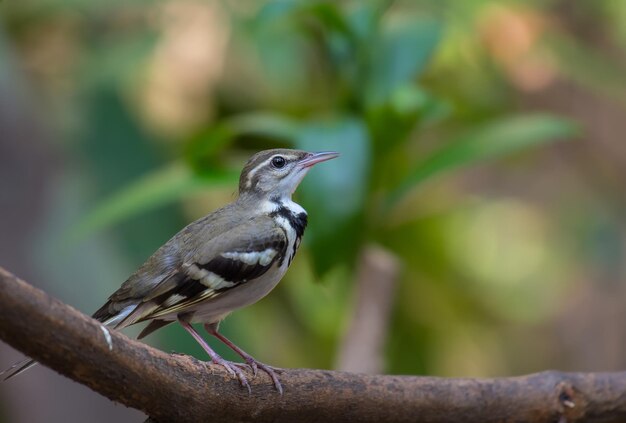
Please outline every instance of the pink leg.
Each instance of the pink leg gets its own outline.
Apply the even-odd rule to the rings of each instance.
[[[247,353],[233,343],[227,338],[218,332],[215,325],[205,324],[204,326],[208,333],[216,337],[243,358],[252,369],[255,377],[257,373],[257,367],[266,372],[273,381],[274,385],[281,395],[283,394],[282,386],[276,374],[276,371],[271,367],[255,360],[252,356]]]
[[[213,362],[222,366],[232,375],[238,378],[242,386],[245,386],[251,394],[251,388],[243,372],[239,368],[231,366],[229,362],[225,360],[215,352],[189,323],[179,320],[179,322],[183,328],[187,330],[192,336],[202,347],[208,354]]]

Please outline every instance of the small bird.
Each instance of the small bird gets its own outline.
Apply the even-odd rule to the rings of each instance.
[[[150,321],[137,338],[140,339],[162,327],[176,321],[202,346],[213,362],[222,366],[251,393],[251,388],[245,375],[237,365],[224,359],[216,353],[193,327],[191,323],[202,323],[206,331],[221,341],[243,358],[254,374],[260,369],[268,374],[277,390],[282,394],[283,389],[274,369],[256,360],[218,332],[219,323],[232,311],[253,304],[268,294],[284,276],[297,251],[307,224],[307,212],[291,199],[292,195],[312,165],[338,157],[337,152],[310,152],[287,149],[274,149],[259,152],[250,158],[241,172],[239,184],[239,196],[235,201],[189,224],[161,247],[110,296],[108,301],[91,316],[109,327],[120,329],[141,322]],[[4,371],[6,380],[37,364],[34,360],[27,359]]]

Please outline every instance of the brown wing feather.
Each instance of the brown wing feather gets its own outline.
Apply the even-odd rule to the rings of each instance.
[[[276,263],[281,261],[286,252],[287,243],[285,231],[267,216],[260,216],[223,234],[219,238],[207,243],[188,257],[186,262],[178,268],[177,272],[166,280],[164,285],[157,286],[145,296],[143,301],[119,326],[126,326],[146,320],[157,319],[165,316],[189,311],[199,303],[219,297],[223,293],[244,283],[251,282],[268,271]],[[252,262],[247,263],[232,257],[224,257],[224,253],[241,254],[255,254],[268,250],[276,251],[268,263]]]

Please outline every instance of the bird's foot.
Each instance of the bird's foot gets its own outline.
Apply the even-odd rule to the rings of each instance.
[[[274,385],[278,392],[282,395],[283,391],[282,385],[279,380],[277,374],[282,373],[284,370],[267,365],[260,362],[249,356],[245,357],[246,364],[240,363],[232,363],[239,368],[250,367],[255,377],[257,374],[257,370],[260,369],[269,375],[272,380]]]
[[[251,394],[251,388],[249,383],[244,373],[236,364],[237,363],[232,363],[218,356],[212,358],[212,362],[216,364],[220,365],[226,369],[233,377],[237,377],[241,385],[247,388],[249,394]]]

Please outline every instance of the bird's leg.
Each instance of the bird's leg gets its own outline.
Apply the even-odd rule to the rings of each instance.
[[[212,324],[205,324],[204,327],[209,334],[217,338],[239,355],[244,359],[247,364],[251,367],[255,376],[257,372],[257,368],[259,368],[268,374],[273,381],[274,385],[281,395],[283,394],[282,386],[276,374],[275,369],[256,360],[249,354],[244,351],[223,335],[218,332],[216,325]]]
[[[235,376],[240,380],[241,385],[247,388],[249,393],[251,393],[251,388],[246,378],[241,369],[232,366],[229,362],[225,360],[212,349],[190,323],[180,320],[178,321],[184,329],[188,331],[207,353],[213,362],[222,366],[233,376]]]

